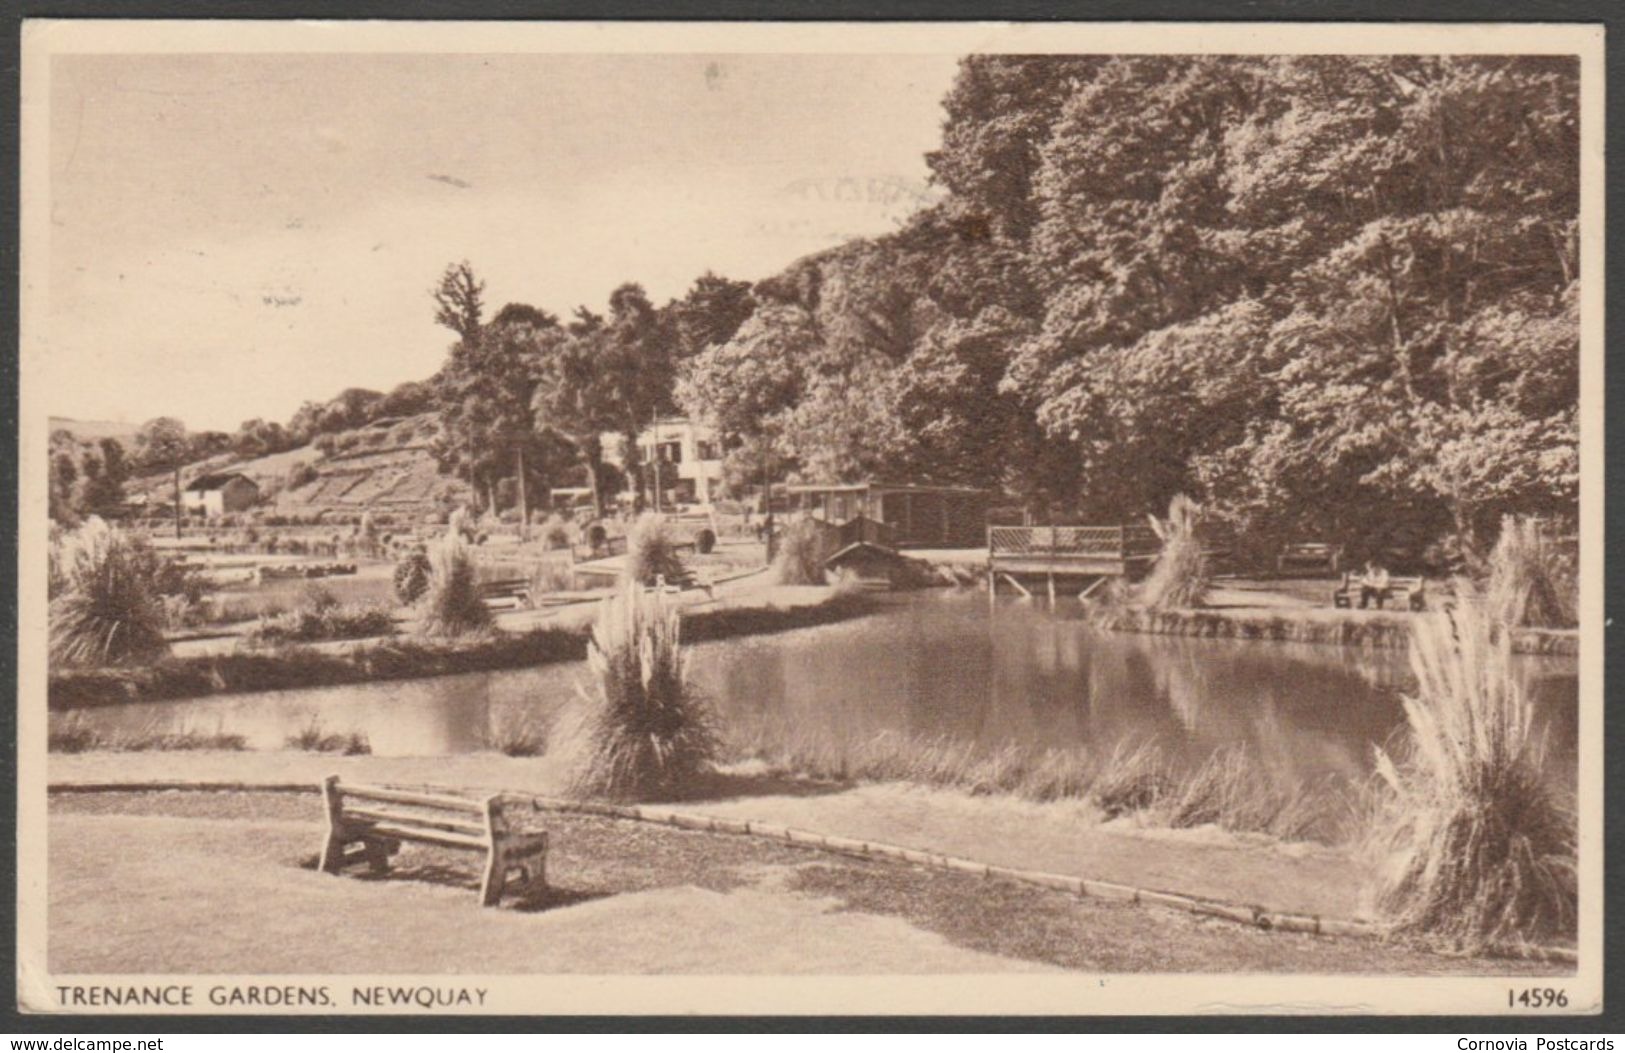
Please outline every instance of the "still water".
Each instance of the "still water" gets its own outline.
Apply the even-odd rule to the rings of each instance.
[[[695,645],[690,676],[716,707],[728,736],[736,741],[813,743],[827,756],[887,732],[967,741],[984,750],[1082,745],[1092,750],[1155,739],[1176,762],[1198,763],[1219,748],[1242,746],[1283,780],[1362,776],[1370,770],[1372,746],[1385,742],[1403,721],[1400,697],[1408,678],[1404,653],[1318,646],[1105,633],[1089,628],[1077,609],[1056,612],[1011,602],[992,610],[980,595],[936,591],[887,596],[883,611],[857,620],[792,632]],[[525,713],[548,719],[576,695],[585,664],[569,663],[530,669],[353,686],[258,693],[85,711],[78,717],[101,729],[135,731],[185,727],[242,734],[252,749],[275,749],[313,723],[325,733],[362,732],[376,755],[440,755],[489,749],[491,730]],[[1577,678],[1573,659],[1519,659],[1548,747],[1553,778],[1572,784],[1576,734]]]

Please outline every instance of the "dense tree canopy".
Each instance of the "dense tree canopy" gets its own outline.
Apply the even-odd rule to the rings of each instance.
[[[1576,64],[1565,58],[1086,57],[971,56],[947,99],[942,147],[927,159],[947,196],[888,237],[858,241],[808,259],[755,287],[756,311],[726,344],[708,346],[684,364],[679,400],[734,435],[759,460],[766,445],[789,470],[817,479],[886,475],[997,486],[1044,514],[1053,507],[1103,522],[1137,518],[1185,491],[1256,536],[1329,536],[1364,551],[1440,561],[1475,549],[1505,511],[1572,515],[1577,503],[1578,155]]]
[[[432,291],[436,320],[457,338],[434,380],[306,404],[285,428],[250,420],[231,441],[244,456],[390,416],[438,411],[441,464],[489,493],[504,479],[555,483],[561,443],[597,485],[604,433],[623,437],[634,482],[641,482],[634,438],[658,415],[681,409],[717,425],[724,438],[728,484],[873,477],[987,486],[1038,514],[1133,522],[1184,492],[1255,538],[1322,538],[1411,563],[1448,564],[1481,550],[1504,512],[1574,516],[1578,497],[1578,68],[1566,57],[969,56],[945,101],[941,145],[926,160],[943,195],[889,235],[840,244],[752,284],[707,273],[662,307],[632,282],[611,291],[603,314],[579,307],[567,322],[529,303],[510,303],[486,320],[483,283],[466,261],[447,268]],[[53,502],[68,502],[84,472],[77,462],[54,471]]]

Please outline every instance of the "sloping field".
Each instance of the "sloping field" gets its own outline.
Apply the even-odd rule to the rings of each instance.
[[[439,472],[427,442],[434,430],[433,416],[426,414],[390,422],[381,422],[333,437],[334,455],[328,456],[312,444],[258,458],[239,459],[227,454],[188,465],[182,472],[182,482],[206,473],[239,472],[254,480],[269,497],[266,510],[283,515],[312,515],[328,510],[354,513],[371,507],[409,516],[426,515],[437,508],[443,495],[466,498],[467,484]],[[171,478],[166,474],[136,479],[130,487],[132,493],[145,493],[150,500],[166,507],[171,497]],[[316,479],[294,488],[288,486],[292,471],[303,462],[316,471]]]

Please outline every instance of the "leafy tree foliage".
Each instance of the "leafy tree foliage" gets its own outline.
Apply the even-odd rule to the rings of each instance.
[[[145,468],[152,471],[171,471],[173,480],[173,501],[176,537],[181,535],[180,469],[187,462],[190,452],[187,430],[181,421],[168,417],[158,417],[144,423],[138,431],[136,438],[136,454],[138,462]]]
[[[754,288],[755,310],[726,343],[705,345],[684,363],[678,401],[716,423],[759,463],[770,448],[784,470],[822,479],[894,474],[999,487],[1044,513],[1054,506],[1100,521],[1135,519],[1185,492],[1255,536],[1329,536],[1365,553],[1412,562],[1473,559],[1505,513],[1573,514],[1577,504],[1578,234],[1577,68],[1571,59],[1534,57],[970,57],[948,97],[942,146],[927,159],[946,196],[889,237],[852,242],[795,264]]]

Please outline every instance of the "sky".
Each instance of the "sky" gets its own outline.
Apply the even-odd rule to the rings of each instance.
[[[857,236],[883,233],[933,195],[923,154],[936,146],[957,58],[947,55],[253,55],[57,55],[51,66],[49,298],[37,349],[52,415],[133,422],[169,414],[195,429],[233,430],[250,417],[286,420],[300,404],[357,385],[381,390],[434,372],[453,336],[434,324],[430,290],[448,263],[467,258],[487,283],[488,312],[516,299],[565,315],[580,303],[600,310],[616,284],[638,280],[658,302],[682,293],[706,269],[738,279],[766,278],[800,256]]]

